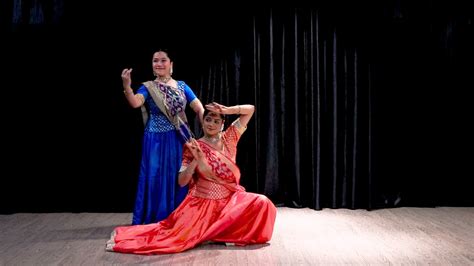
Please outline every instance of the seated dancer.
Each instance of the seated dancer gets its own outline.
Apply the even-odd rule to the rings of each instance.
[[[239,185],[240,177],[240,171],[235,162],[238,142],[254,112],[254,105],[238,105],[229,107],[216,103],[206,104],[203,123],[204,137],[197,140],[192,139],[185,144],[182,164],[179,176],[179,185],[184,186],[189,184],[189,191],[186,197],[177,209],[171,213],[169,217],[157,223],[144,225],[122,226],[115,229],[106,247],[107,251],[141,254],[161,254],[182,252],[205,242],[219,242],[230,243],[241,246],[251,244],[266,243],[271,239],[276,215],[276,207],[266,196],[247,192]],[[222,132],[226,113],[240,115],[226,130]]]

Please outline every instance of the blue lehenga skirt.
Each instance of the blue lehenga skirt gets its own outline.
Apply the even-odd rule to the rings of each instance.
[[[170,213],[176,209],[185,197],[188,191],[188,186],[180,187],[177,180],[178,174],[182,159],[183,141],[175,129],[164,132],[145,132],[143,140],[141,165],[138,182],[138,186],[132,222],[133,225],[154,223],[167,218]]]

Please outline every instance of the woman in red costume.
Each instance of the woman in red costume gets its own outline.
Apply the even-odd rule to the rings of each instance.
[[[205,242],[221,242],[242,245],[265,243],[271,239],[276,215],[276,209],[272,202],[264,195],[246,192],[244,188],[239,185],[240,177],[240,171],[235,162],[238,142],[254,112],[254,105],[238,105],[229,107],[216,103],[207,104],[203,124],[204,137],[197,140],[193,139],[186,143],[179,178],[179,183],[182,187],[189,183],[189,190],[188,194],[179,207],[166,219],[158,223],[118,227],[114,230],[106,248],[109,251],[140,254],[161,254],[182,252]],[[226,114],[236,114],[240,116],[226,130],[222,131]]]

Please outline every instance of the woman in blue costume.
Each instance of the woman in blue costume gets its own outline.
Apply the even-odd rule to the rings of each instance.
[[[123,69],[122,74],[122,80],[126,99],[133,108],[142,108],[148,107],[148,112],[143,112],[147,115],[143,142],[142,155],[138,185],[132,223],[133,225],[154,223],[165,219],[181,202],[187,194],[187,187],[181,188],[178,184],[177,179],[182,157],[183,144],[189,139],[191,132],[188,127],[185,112],[186,103],[190,105],[201,121],[204,111],[203,105],[186,83],[171,78],[173,65],[168,52],[164,50],[159,50],[153,54],[152,64],[155,80],[146,82],[134,93],[131,87],[131,75],[132,69]]]

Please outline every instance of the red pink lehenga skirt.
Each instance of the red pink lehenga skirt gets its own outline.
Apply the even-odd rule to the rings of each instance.
[[[276,207],[266,196],[242,191],[237,191],[224,198],[217,199],[197,197],[189,193],[180,206],[166,219],[160,222],[152,224],[117,227],[113,232],[111,238],[107,243],[106,250],[115,252],[141,254],[161,254],[182,252],[205,242],[223,242],[243,246],[243,245],[265,243],[271,239],[276,215]]]

